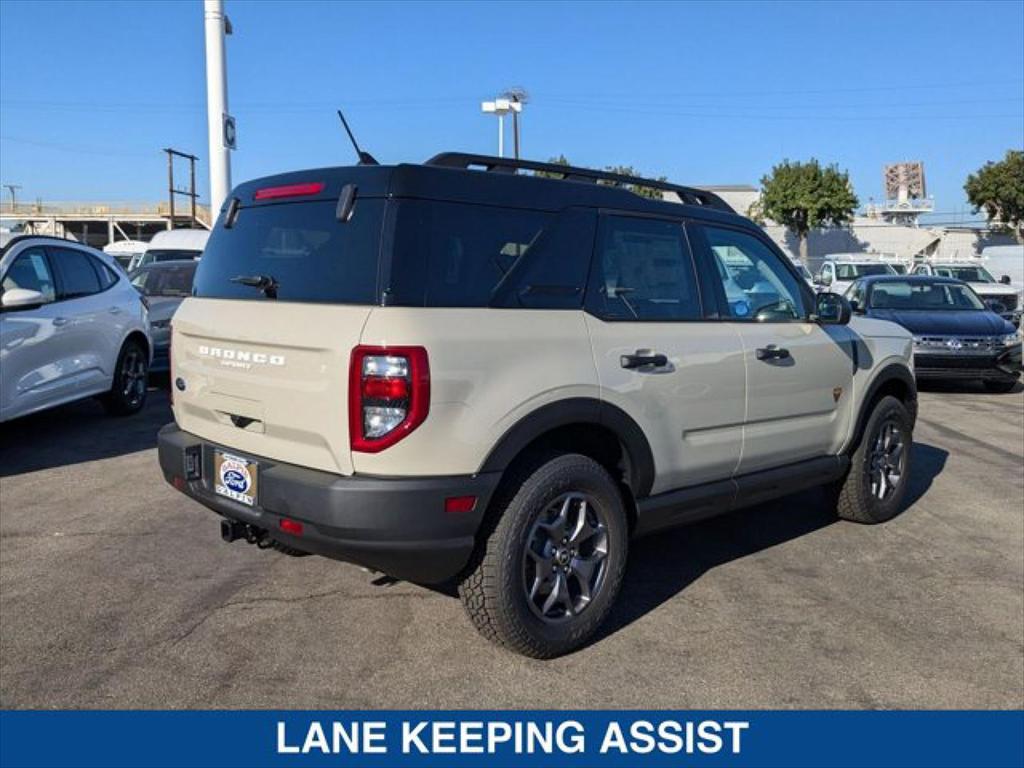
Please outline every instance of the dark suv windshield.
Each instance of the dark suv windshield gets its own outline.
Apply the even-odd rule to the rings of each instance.
[[[985,306],[968,286],[951,283],[940,283],[900,281],[888,281],[874,285],[869,295],[869,306],[874,309],[937,310],[982,310]]]
[[[225,229],[220,222],[211,235],[196,273],[194,295],[202,297],[255,300],[264,300],[274,297],[279,301],[355,304],[376,304],[377,277],[384,203],[381,199],[358,199],[350,219],[344,223],[337,220],[335,201],[311,201],[261,205],[241,209],[233,226]],[[273,291],[262,288],[272,280]]]

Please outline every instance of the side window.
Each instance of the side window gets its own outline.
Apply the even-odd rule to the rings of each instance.
[[[767,245],[752,235],[730,229],[702,226],[702,231],[714,260],[724,293],[727,317],[737,320],[776,321],[804,320],[808,313],[799,279]]]
[[[42,248],[30,248],[20,254],[13,262],[2,280],[2,287],[4,291],[15,289],[35,290],[42,294],[46,302],[52,302],[56,299],[55,285],[45,253]]]
[[[97,271],[100,280],[101,290],[105,290],[113,286],[119,279],[116,273],[105,264],[94,259],[93,263]]]
[[[535,211],[436,201],[402,200],[397,207],[391,268],[387,290],[390,303],[409,306],[450,307],[487,307],[503,279],[533,247],[553,218],[553,214]]]
[[[93,259],[84,252],[65,248],[55,248],[50,251],[54,256],[62,280],[61,299],[70,299],[91,295],[102,291],[99,275],[93,265]]]
[[[692,257],[680,222],[622,216],[605,216],[599,225],[590,286],[587,298],[588,308],[599,317],[620,320],[656,320],[669,321],[702,319],[703,314]]]

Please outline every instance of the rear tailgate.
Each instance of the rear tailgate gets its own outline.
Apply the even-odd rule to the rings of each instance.
[[[174,418],[182,429],[240,452],[340,474],[352,474],[348,427],[348,374],[350,355],[379,296],[377,284],[387,178],[385,168],[341,168],[300,172],[250,182],[235,189],[209,240],[196,272],[192,298],[186,299],[173,317],[172,375],[184,385],[183,391],[175,386]],[[352,204],[339,213],[338,200],[345,196]]]
[[[186,383],[185,391],[174,391],[174,416],[181,429],[245,453],[341,474],[352,474],[352,464],[349,446],[347,400],[349,358],[372,308],[366,306],[324,305],[189,298],[174,315],[173,375]]]

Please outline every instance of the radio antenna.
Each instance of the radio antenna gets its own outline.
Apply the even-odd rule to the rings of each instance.
[[[348,136],[355,150],[359,160],[359,165],[379,165],[378,161],[370,154],[361,150],[341,110],[338,108],[337,113]]]

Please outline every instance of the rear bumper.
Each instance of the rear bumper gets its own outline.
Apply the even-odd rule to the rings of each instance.
[[[265,530],[271,538],[293,548],[367,566],[397,578],[420,583],[437,583],[455,576],[466,566],[475,544],[475,536],[501,473],[483,473],[471,476],[413,478],[385,478],[337,475],[253,456],[205,441],[170,424],[161,429],[158,438],[159,460],[165,479],[185,494],[224,517]],[[253,508],[214,493],[214,448],[258,462],[258,495]],[[445,513],[445,499],[454,496],[477,496],[473,512]],[[285,534],[280,527],[283,517],[302,523],[302,535]]]

